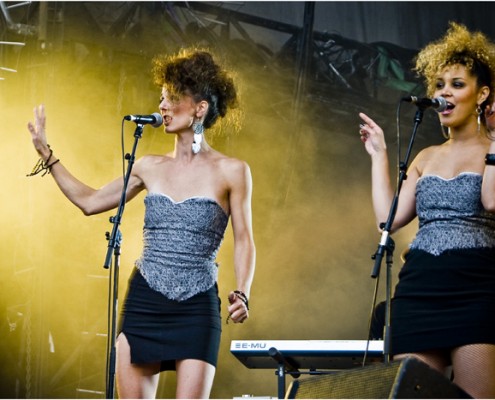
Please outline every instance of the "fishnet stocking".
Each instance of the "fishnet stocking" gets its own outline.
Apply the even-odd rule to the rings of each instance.
[[[427,364],[432,368],[450,377],[450,372],[447,368],[451,365],[450,358],[448,352],[444,352],[432,350],[433,351],[429,351],[418,353],[410,353],[398,354],[393,357],[394,361],[403,359],[407,357],[414,357]]]
[[[454,382],[460,387],[474,398],[495,398],[495,345],[491,344],[473,344],[460,347],[456,349],[452,352],[452,358],[454,377]]]
[[[453,382],[467,393],[474,398],[491,399],[495,399],[495,345],[491,344],[471,344],[454,349],[450,355],[448,353],[437,351],[432,351],[420,353],[415,353],[401,354],[394,356],[394,360],[399,360],[409,356],[415,357],[449,377],[450,373],[448,367],[452,363],[452,372],[454,377]]]

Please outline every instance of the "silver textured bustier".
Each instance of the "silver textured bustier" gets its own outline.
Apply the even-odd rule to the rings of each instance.
[[[142,255],[136,262],[137,267],[151,288],[160,292],[168,298],[173,300],[182,301],[211,288],[216,283],[218,272],[218,267],[215,261],[218,250],[222,242],[229,218],[219,204],[212,199],[201,197],[193,197],[180,202],[175,202],[169,197],[163,194],[149,193],[144,200],[146,210],[145,215],[143,233],[144,245]]]
[[[475,173],[465,172],[451,179],[445,179],[432,175],[426,175],[418,179],[416,190],[416,209],[419,221],[419,229],[415,238],[409,248],[423,250],[434,255],[438,255],[447,250],[454,249],[495,248],[495,215],[486,211],[481,202],[481,193],[482,175]]]

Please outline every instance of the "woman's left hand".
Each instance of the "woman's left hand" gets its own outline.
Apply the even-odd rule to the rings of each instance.
[[[242,299],[239,295],[233,291],[229,293],[228,299],[230,304],[228,307],[229,319],[236,323],[243,323],[249,316],[248,308],[246,303]]]

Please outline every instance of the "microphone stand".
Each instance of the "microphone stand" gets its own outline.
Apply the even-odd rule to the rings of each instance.
[[[416,134],[423,117],[424,111],[427,107],[417,103],[417,110],[415,114],[412,132],[409,144],[404,161],[399,163],[399,173],[396,192],[393,199],[386,223],[379,224],[383,228],[380,242],[376,253],[371,257],[375,261],[371,276],[373,278],[379,277],[382,260],[386,253],[387,258],[386,303],[386,309],[384,333],[384,360],[387,365],[390,361],[390,333],[391,329],[390,324],[391,294],[391,268],[393,261],[393,253],[395,246],[394,242],[390,236],[390,231],[394,221],[396,213],[400,191],[402,187],[403,181],[407,179],[407,171],[409,160]]]
[[[124,158],[128,161],[128,165],[124,180],[120,202],[115,216],[110,217],[110,222],[113,223],[112,233],[106,232],[106,238],[108,242],[108,247],[104,265],[105,270],[110,268],[109,295],[109,321],[107,344],[107,360],[106,367],[107,371],[106,382],[106,399],[113,399],[115,394],[115,375],[116,353],[116,329],[118,296],[118,280],[120,261],[120,247],[122,240],[122,235],[119,228],[124,210],[126,201],[126,193],[130,176],[135,159],[135,155],[139,139],[142,137],[143,125],[138,123],[134,133],[134,142],[131,154],[126,154]],[[112,252],[114,256],[113,270],[111,267]]]

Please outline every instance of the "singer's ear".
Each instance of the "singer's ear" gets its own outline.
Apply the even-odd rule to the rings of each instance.
[[[205,116],[207,113],[209,107],[209,103],[205,100],[202,100],[196,104],[196,116],[197,118],[201,118]]]
[[[479,104],[482,104],[488,97],[490,93],[490,89],[488,86],[485,86],[481,87],[478,93],[478,96]]]

